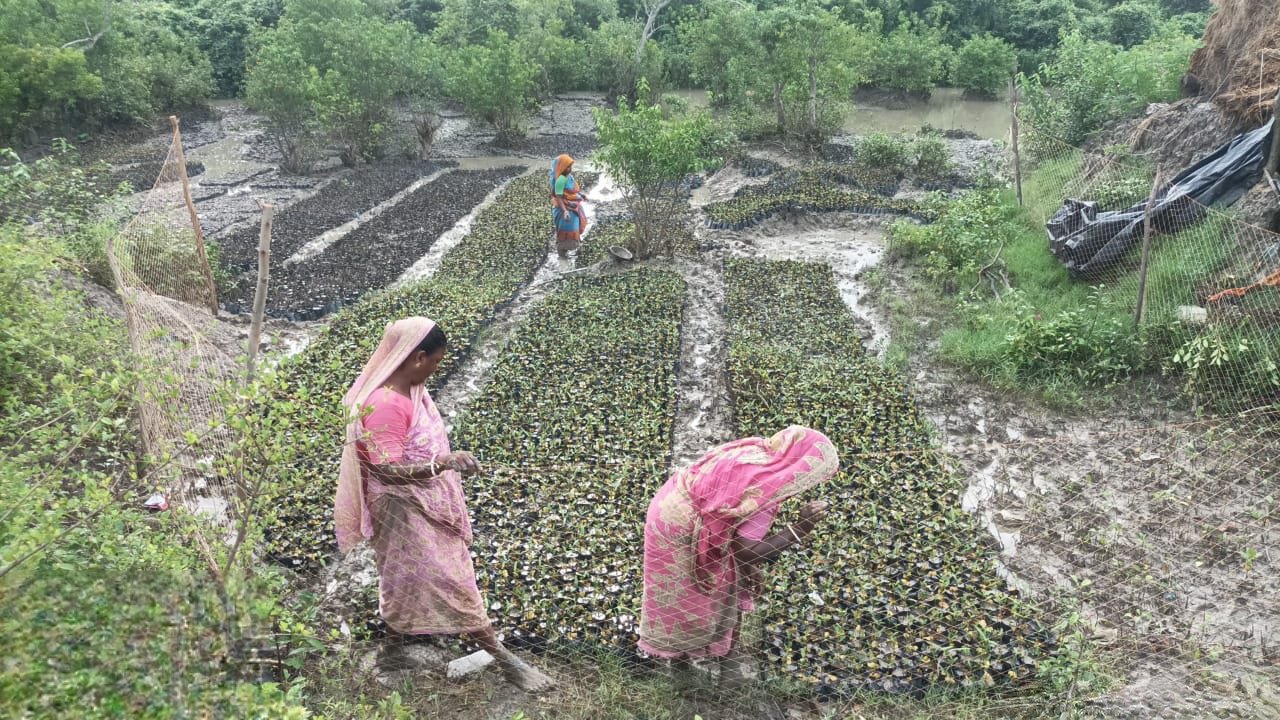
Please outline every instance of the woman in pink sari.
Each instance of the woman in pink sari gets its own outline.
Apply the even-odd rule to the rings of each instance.
[[[552,685],[550,679],[512,654],[496,638],[479,591],[469,550],[472,534],[460,480],[481,470],[469,452],[452,452],[441,417],[423,383],[436,371],[446,351],[447,339],[443,331],[426,317],[411,317],[388,325],[381,343],[342,401],[351,414],[335,502],[335,527],[340,551],[346,552],[365,539],[373,544],[379,578],[379,610],[392,635],[382,662],[403,668],[403,636],[441,634],[466,636],[497,658],[510,682],[527,691],[539,691]]]
[[[810,535],[827,510],[824,502],[809,502],[800,512],[800,521],[769,534],[773,518],[782,502],[829,480],[838,470],[838,454],[826,435],[794,425],[768,438],[746,438],[717,447],[687,468],[676,471],[652,499],[645,524],[644,555],[644,590],[638,647],[652,656],[672,659],[674,672],[685,673],[691,658],[720,658],[722,680],[741,680],[741,667],[733,653],[741,612],[753,609],[753,596],[759,591],[761,566]]]

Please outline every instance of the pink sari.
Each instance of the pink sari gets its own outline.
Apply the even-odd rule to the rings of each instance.
[[[391,629],[404,634],[455,634],[482,630],[490,626],[477,585],[469,549],[472,535],[460,478],[457,472],[446,471],[427,481],[403,486],[384,485],[370,476],[366,463],[425,462],[451,451],[443,422],[427,390],[417,385],[408,398],[382,386],[435,326],[425,318],[409,318],[389,325],[379,347],[343,401],[352,413],[335,502],[335,526],[340,550],[345,552],[362,540],[372,540],[379,574],[380,614]]]
[[[838,470],[838,456],[830,440],[815,430],[793,426],[769,438],[748,438],[717,447],[691,466],[674,473],[651,502],[645,524],[644,591],[640,625],[640,649],[654,657],[726,657],[732,648],[741,610],[750,609],[750,596],[740,585],[732,548],[739,526],[760,512],[770,512],[785,500],[829,480]]]

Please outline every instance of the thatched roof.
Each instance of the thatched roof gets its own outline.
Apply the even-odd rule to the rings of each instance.
[[[1202,95],[1212,99],[1231,120],[1241,126],[1255,127],[1265,122],[1270,115],[1276,95],[1280,90],[1280,0],[1214,0],[1215,11],[1207,26],[1203,47],[1192,56],[1190,72],[1198,78]]]

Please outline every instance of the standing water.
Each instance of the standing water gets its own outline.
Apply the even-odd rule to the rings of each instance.
[[[866,134],[876,132],[913,132],[926,124],[940,130],[965,130],[976,134],[983,139],[1002,140],[1007,136],[1009,128],[1009,107],[1006,100],[977,100],[963,98],[963,90],[956,88],[939,88],[934,90],[928,101],[908,101],[900,110],[855,103],[844,119],[841,131],[852,134]],[[695,107],[708,107],[708,93],[704,90],[680,90],[668,94],[683,98]]]

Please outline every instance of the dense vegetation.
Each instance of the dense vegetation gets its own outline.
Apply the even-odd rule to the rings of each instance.
[[[1120,51],[1157,41],[1169,49],[1181,36],[1198,34],[1207,15],[1207,2],[1177,0],[951,0],[944,2],[881,0],[836,3],[709,0],[660,3],[653,18],[631,0],[558,3],[547,0],[444,0],[427,4],[409,0],[159,0],[122,4],[106,0],[9,0],[0,30],[0,143],[29,147],[41,139],[149,120],[158,113],[200,105],[215,97],[243,96],[270,117],[289,163],[299,168],[323,141],[338,146],[346,163],[377,158],[398,149],[390,138],[398,107],[409,111],[424,146],[430,144],[441,102],[455,102],[496,128],[500,142],[517,142],[532,108],[558,91],[591,90],[633,97],[637,81],[645,78],[656,93],[664,87],[706,87],[718,107],[731,108],[741,134],[819,134],[835,128],[854,87],[872,86],[920,96],[945,83],[987,96],[1002,90],[1015,64],[1029,76],[1057,58],[1059,45],[1076,34]]]

